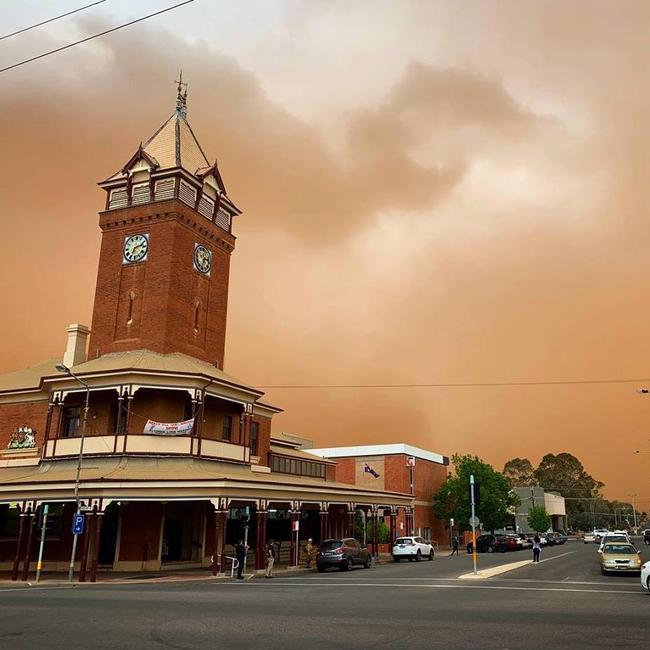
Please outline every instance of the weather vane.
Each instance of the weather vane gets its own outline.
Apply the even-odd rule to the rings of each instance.
[[[188,84],[182,80],[182,68],[180,71],[179,80],[174,82],[178,84],[177,87],[177,92],[176,111],[183,117],[187,117],[187,88]]]

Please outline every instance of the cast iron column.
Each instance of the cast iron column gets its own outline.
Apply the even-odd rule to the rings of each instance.
[[[255,568],[262,571],[265,567],[266,528],[266,511],[257,511],[256,516],[256,547]]]
[[[99,511],[95,513],[95,524],[94,551],[91,565],[90,582],[96,582],[96,577],[98,561],[98,556],[100,545],[100,537],[103,519],[104,512]]]
[[[22,581],[27,581],[29,572],[29,567],[31,552],[33,533],[35,522],[35,513],[30,510],[27,514],[28,519],[27,520],[28,531],[26,548],[23,569],[21,577]]]
[[[16,581],[18,576],[19,566],[21,554],[21,550],[24,532],[24,528],[25,520],[26,513],[22,512],[22,506],[21,510],[19,522],[19,527],[16,552],[14,559],[11,577],[11,581]]]

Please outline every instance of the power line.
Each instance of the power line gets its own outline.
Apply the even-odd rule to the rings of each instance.
[[[105,0],[98,0],[92,3],[56,16],[32,25],[25,27],[0,37],[1,40],[17,35],[60,19],[84,10],[107,1]]]
[[[48,56],[111,33],[140,22],[167,12],[187,4],[194,2],[194,0],[184,0],[184,1],[169,7],[117,26],[93,35],[54,49],[30,58],[0,69],[0,73],[10,70]]]
[[[477,387],[506,387],[529,386],[548,386],[581,385],[640,383],[650,381],[649,377],[636,379],[567,380],[539,381],[482,382],[434,383],[408,383],[386,384],[292,384],[270,385],[259,385],[260,388],[271,389],[350,389],[365,388],[369,389],[378,388],[454,388]]]

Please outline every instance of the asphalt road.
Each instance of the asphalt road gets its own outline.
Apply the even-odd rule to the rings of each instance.
[[[487,580],[457,579],[472,569],[469,556],[435,558],[433,562],[388,564],[346,573],[332,572],[230,582],[175,582],[143,584],[0,588],[0,648],[122,648],[126,649],[263,648],[303,649],[338,648],[589,648],[648,647],[648,620],[650,596],[642,590],[637,576],[601,577],[595,545],[571,543],[543,551],[543,563],[518,569]],[[527,559],[529,551],[480,557],[480,568]]]

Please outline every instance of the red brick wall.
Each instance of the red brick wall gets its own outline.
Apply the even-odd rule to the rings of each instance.
[[[268,466],[269,462],[270,439],[271,433],[271,418],[263,417],[258,415],[254,415],[251,421],[258,422],[259,426],[259,431],[258,454],[260,458],[260,464]]]
[[[10,441],[12,435],[18,427],[25,425],[29,426],[34,430],[37,447],[41,447],[43,443],[47,416],[48,400],[34,402],[27,402],[7,404],[0,404],[0,448],[5,449]]]
[[[336,465],[335,474],[336,480],[335,481],[355,485],[356,458],[342,458],[340,459],[335,459],[337,464]]]
[[[181,202],[172,200],[105,212],[100,215],[102,237],[89,350],[90,359],[109,352],[146,348],[162,353],[181,352],[223,366],[229,276],[230,254],[234,247],[234,238]],[[147,260],[136,264],[122,264],[124,237],[137,233],[149,233],[149,246]],[[194,243],[203,243],[212,253],[212,270],[209,278],[195,271],[193,267]],[[131,323],[128,323],[129,294],[134,296]],[[195,330],[195,306],[197,300],[199,304],[199,327]]]
[[[122,518],[120,538],[119,561],[134,561],[155,560],[158,556],[163,505],[157,502],[130,502],[121,504],[122,512]]]

